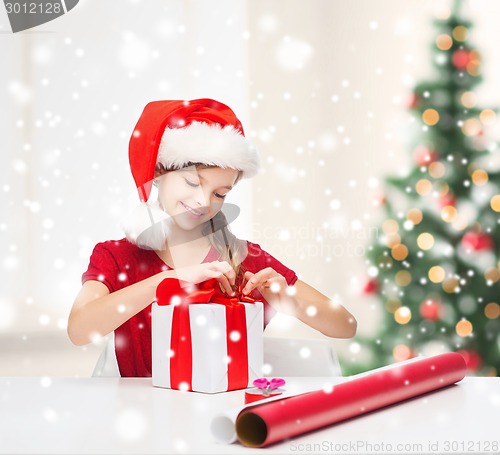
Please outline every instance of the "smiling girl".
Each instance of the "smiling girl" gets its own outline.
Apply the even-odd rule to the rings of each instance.
[[[266,325],[277,310],[292,315],[329,337],[348,338],[356,333],[356,320],[346,309],[299,279],[295,273],[254,243],[237,239],[231,232],[222,209],[227,195],[240,179],[255,176],[259,167],[258,155],[244,135],[242,125],[229,107],[215,100],[201,99],[190,101],[155,101],[146,106],[133,132],[129,146],[129,161],[142,203],[124,227],[126,238],[97,244],[91,256],[89,266],[82,278],[82,287],[74,302],[68,321],[68,334],[73,344],[82,345],[114,331],[116,355],[121,376],[151,376],[151,304],[155,299],[156,288],[166,278],[176,278],[195,285],[213,278],[219,282],[220,292],[233,296],[235,289],[263,301]],[[158,201],[148,201],[154,184],[158,190]]]

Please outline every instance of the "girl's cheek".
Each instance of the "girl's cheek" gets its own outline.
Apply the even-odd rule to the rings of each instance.
[[[213,218],[217,213],[221,211],[222,207],[222,205],[220,204],[214,205],[216,204],[211,204],[210,208],[210,212]]]
[[[165,203],[170,203],[168,202],[182,200],[190,196],[189,190],[183,190],[178,186],[173,185],[169,185],[161,189],[159,194]]]

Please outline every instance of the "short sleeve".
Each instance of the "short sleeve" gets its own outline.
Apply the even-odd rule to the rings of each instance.
[[[106,246],[104,243],[98,243],[95,247],[91,255],[87,271],[82,274],[82,284],[90,280],[100,281],[108,287],[110,293],[116,291],[116,278],[119,272],[119,267],[116,259]]]
[[[251,242],[247,242],[247,246],[248,254],[242,264],[245,270],[255,273],[268,267],[271,267],[284,277],[290,287],[296,282],[298,278],[295,272],[283,264],[271,255],[265,251],[257,244]]]

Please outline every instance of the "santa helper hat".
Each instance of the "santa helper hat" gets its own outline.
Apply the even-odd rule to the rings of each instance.
[[[160,164],[166,169],[180,169],[192,163],[197,163],[239,170],[244,178],[252,177],[257,174],[259,167],[259,157],[254,147],[245,137],[242,125],[232,110],[224,104],[211,99],[199,99],[190,101],[174,100],[149,102],[144,109],[135,127],[129,143],[129,162],[142,204],[136,208],[122,225],[128,240],[142,248],[162,250],[169,233],[169,216],[160,208],[159,201],[148,202],[151,192],[156,165]]]

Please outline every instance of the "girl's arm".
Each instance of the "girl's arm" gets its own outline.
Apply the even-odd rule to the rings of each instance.
[[[98,281],[90,280],[84,283],[74,302],[68,321],[68,336],[75,345],[83,345],[93,341],[97,337],[107,335],[150,304],[155,300],[156,288],[163,279],[174,276],[172,271],[165,271],[139,282],[117,291],[110,293],[106,285]]]
[[[299,280],[294,284],[295,292],[292,301],[294,304],[291,313],[301,321],[327,336],[337,338],[351,338],[356,334],[357,326],[357,322],[353,315],[348,311],[339,303],[333,301],[303,281]]]
[[[244,276],[248,281],[243,290],[244,295],[249,293],[256,287],[263,296],[276,310],[293,316],[327,336],[337,338],[351,338],[356,334],[357,322],[353,315],[340,304],[333,301],[303,281],[299,280],[292,286],[288,286],[284,277],[270,267],[253,274],[247,271]]]
[[[217,279],[227,293],[233,292],[231,287],[235,282],[235,273],[231,266],[225,261],[215,261],[194,266],[161,272],[153,276],[114,292],[110,293],[106,285],[98,281],[90,280],[84,283],[73,305],[68,321],[68,336],[75,345],[83,345],[89,343],[97,337],[104,336],[113,331],[133,316],[145,308],[155,300],[157,287],[165,278],[176,278],[188,283],[198,283],[213,278]]]

